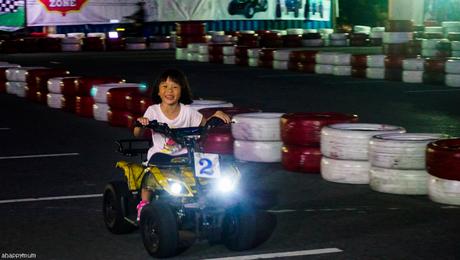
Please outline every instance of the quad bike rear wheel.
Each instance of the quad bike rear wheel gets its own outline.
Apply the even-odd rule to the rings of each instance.
[[[133,225],[125,219],[126,213],[128,210],[128,204],[130,193],[128,187],[126,183],[122,181],[115,181],[108,183],[104,191],[103,198],[103,212],[104,220],[105,224],[109,231],[115,234],[124,234],[129,233],[135,229],[135,226]]]
[[[141,234],[145,249],[146,249],[151,256],[163,258],[164,257],[171,257],[178,254],[179,247],[179,243],[178,227],[176,217],[171,207],[167,203],[156,201],[147,205],[141,210],[140,223]]]
[[[251,206],[241,204],[228,210],[227,211],[224,217],[223,224],[223,241],[226,247],[231,250],[237,251],[241,251],[250,249],[254,246],[256,237],[256,214],[255,210]]]

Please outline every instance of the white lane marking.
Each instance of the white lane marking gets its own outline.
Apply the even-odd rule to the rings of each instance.
[[[53,157],[72,156],[76,156],[80,154],[78,153],[63,153],[59,154],[47,154],[29,155],[11,156],[6,156],[0,157],[0,160],[15,159],[19,159],[34,158],[38,158]]]
[[[284,209],[280,210],[266,210],[267,212],[274,213],[284,213],[295,212],[298,210],[287,209]]]
[[[299,251],[295,251],[276,253],[259,254],[255,255],[237,256],[230,257],[214,258],[209,258],[204,260],[225,260],[229,259],[236,260],[242,260],[263,259],[277,258],[284,257],[302,256],[307,255],[314,255],[332,253],[336,253],[343,252],[343,250],[336,248],[326,248],[322,249],[304,250]]]
[[[9,128],[0,128],[0,130],[12,130]]]
[[[23,203],[26,202],[51,201],[54,200],[62,200],[77,199],[94,198],[101,197],[104,195],[102,194],[89,194],[88,195],[84,195],[64,196],[46,197],[17,199],[4,200],[0,200],[0,204]]]
[[[460,91],[460,89],[434,89],[432,90],[421,90],[407,91],[404,93],[427,93],[444,92],[456,92]]]

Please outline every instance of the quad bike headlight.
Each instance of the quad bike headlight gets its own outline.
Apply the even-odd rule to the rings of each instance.
[[[172,179],[168,179],[168,186],[166,189],[169,193],[175,196],[191,195],[188,193],[190,193],[183,182],[176,180]]]
[[[171,186],[171,192],[174,194],[181,194],[183,189],[182,185],[180,183],[174,182],[172,182],[170,188]]]
[[[217,183],[217,189],[222,192],[226,193],[235,190],[236,186],[236,182],[233,178],[227,177],[222,177]]]

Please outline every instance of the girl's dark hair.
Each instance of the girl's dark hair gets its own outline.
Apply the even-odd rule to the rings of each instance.
[[[157,104],[161,103],[161,99],[158,95],[160,83],[165,82],[168,78],[177,84],[181,87],[181,94],[179,102],[183,104],[192,104],[192,95],[190,87],[187,78],[183,72],[177,69],[167,69],[159,76],[154,85],[152,94],[152,98],[153,104]]]

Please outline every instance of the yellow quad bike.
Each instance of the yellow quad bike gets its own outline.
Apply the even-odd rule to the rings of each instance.
[[[215,154],[200,153],[199,142],[208,130],[222,123],[219,118],[211,118],[204,127],[197,127],[170,129],[167,124],[151,121],[147,127],[158,133],[162,133],[188,149],[187,159],[174,161],[166,165],[145,165],[128,163],[123,161],[117,163],[117,167],[123,168],[125,181],[113,181],[106,186],[103,198],[103,213],[106,226],[113,233],[127,233],[139,226],[145,248],[149,254],[155,257],[168,257],[175,256],[189,247],[196,241],[207,241],[211,244],[223,242],[230,250],[240,251],[249,249],[255,246],[256,234],[256,212],[243,198],[237,189],[240,178],[240,172],[232,162],[227,162]],[[151,193],[151,201],[142,209],[139,224],[136,220],[137,213],[136,206],[140,200],[141,188],[147,188]],[[133,148],[137,143],[128,143],[127,147],[119,149],[126,155],[133,155],[138,153],[141,149]]]

